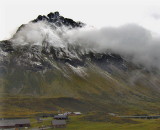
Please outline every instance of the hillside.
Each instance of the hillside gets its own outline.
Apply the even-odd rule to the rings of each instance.
[[[17,111],[17,115],[35,114],[41,112],[51,112],[52,110],[56,111],[60,109],[71,111],[71,110],[84,112],[95,111],[102,111],[128,114],[151,113],[158,113],[160,110],[160,80],[159,82],[160,73],[157,68],[148,69],[142,64],[136,64],[132,62],[129,57],[118,54],[109,49],[102,52],[96,51],[93,49],[88,49],[79,44],[69,44],[69,42],[64,35],[66,32],[74,29],[83,28],[85,24],[60,16],[58,12],[51,13],[46,16],[40,16],[26,25],[22,25],[11,39],[0,42],[0,75],[1,115],[6,115],[8,116],[13,115],[13,109]],[[43,31],[39,35],[39,31]]]

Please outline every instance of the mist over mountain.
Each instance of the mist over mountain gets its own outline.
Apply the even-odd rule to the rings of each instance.
[[[130,59],[133,63],[140,64],[149,69],[152,68],[159,68],[160,64],[160,57],[159,59],[160,51],[159,53],[160,46],[159,41],[160,43],[160,38],[157,36],[153,36],[150,31],[138,25],[134,24],[130,24],[115,28],[113,27],[105,27],[100,29],[92,28],[94,27],[89,27],[84,24],[80,22],[74,22],[73,20],[64,18],[65,17],[60,16],[58,12],[54,13],[56,14],[51,13],[47,16],[37,16],[39,17],[26,25],[23,25],[17,32],[10,41],[13,43],[13,46],[18,46],[28,45],[32,46],[35,45],[43,47],[48,47],[65,48],[65,50],[69,46],[79,46],[81,47],[80,51],[94,51],[100,53],[104,53],[109,50],[114,53],[118,54],[122,56]],[[70,24],[65,21],[69,20]]]
[[[39,16],[34,20],[25,25],[21,25],[11,39],[0,42],[0,92],[2,96],[26,96],[54,98],[60,97],[69,98],[72,103],[78,103],[79,107],[74,106],[68,106],[69,109],[90,111],[88,110],[105,110],[106,108],[110,111],[118,111],[115,106],[119,106],[120,112],[124,109],[136,111],[159,111],[160,105],[156,105],[153,109],[154,104],[158,104],[160,100],[160,88],[159,83],[160,72],[159,74],[160,64],[159,52],[160,46],[160,41],[159,37],[155,36],[148,30],[138,25],[130,24],[115,28],[116,27],[107,27],[99,29],[88,26],[81,22],[75,22],[74,20],[61,16],[58,11],[54,13],[51,13],[46,16]],[[69,100],[64,99],[64,102],[61,107]],[[87,104],[90,104],[90,108],[86,108]],[[103,107],[92,107],[96,105]]]
[[[144,65],[147,69],[154,67],[159,69],[160,63],[159,55],[160,55],[159,51],[160,49],[160,38],[158,37],[153,36],[150,31],[140,26],[133,24],[128,24],[130,25],[125,25],[117,28],[109,27],[98,29],[91,29],[87,30],[81,29],[69,32],[68,37],[68,38],[72,44],[79,44],[83,46],[85,48],[92,49],[98,52],[105,52],[109,50],[114,53],[118,54],[124,57],[130,57],[132,62]]]

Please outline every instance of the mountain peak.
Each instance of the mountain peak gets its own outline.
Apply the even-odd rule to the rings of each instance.
[[[55,24],[57,26],[68,26],[73,28],[77,27],[81,27],[85,25],[84,23],[80,22],[75,22],[74,20],[67,18],[64,17],[60,15],[60,14],[57,10],[56,12],[52,13],[54,12],[50,12],[47,16],[43,15],[44,16],[40,15],[34,20],[32,22],[44,21],[48,21],[47,22]]]
[[[51,12],[47,15],[50,19],[57,18],[60,16],[59,12],[57,10],[56,12],[52,13],[54,12]]]

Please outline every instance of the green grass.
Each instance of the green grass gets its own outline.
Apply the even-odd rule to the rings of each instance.
[[[21,69],[10,68],[7,74],[1,77],[0,78],[0,117],[21,116],[27,116],[34,115],[38,113],[48,113],[59,110],[70,111],[80,111],[84,113],[92,111],[99,111],[117,113],[130,115],[145,114],[155,114],[159,113],[160,109],[160,94],[158,90],[159,82],[154,83],[155,79],[159,79],[159,77],[153,76],[148,74],[144,74],[141,79],[137,81],[132,85],[129,83],[131,75],[135,75],[134,74],[122,71],[117,71],[112,74],[110,74],[103,70],[95,66],[91,66],[87,68],[87,77],[81,77],[74,73],[73,73],[71,69],[64,65],[59,65],[59,67],[62,67],[60,70],[57,69],[49,70],[44,73],[38,72],[34,72]],[[64,66],[65,67],[65,72],[59,71],[63,68]],[[64,73],[69,76],[69,77],[64,76]]]
[[[131,124],[127,123],[123,124],[112,123],[104,122],[86,122],[82,121],[78,122],[75,121],[75,123],[73,120],[72,124],[69,124],[66,130],[158,130],[159,127],[160,129],[160,125],[158,120],[151,120],[147,121],[143,120],[143,121],[141,120],[142,123],[136,124]]]
[[[108,102],[101,102],[99,98],[98,99],[94,98],[94,101],[91,101],[87,99],[86,100],[82,99],[65,97],[55,98],[42,98],[22,97],[7,97],[5,98],[0,98],[0,104],[1,102],[0,111],[0,117],[28,117],[43,113],[54,113],[58,111],[58,110],[65,111],[81,111],[82,113],[86,113],[94,111],[97,112],[99,111],[104,112],[110,112],[117,113],[121,115],[134,115],[149,114],[147,115],[154,114],[154,115],[158,114],[158,104],[151,104],[149,105],[154,107],[149,111],[138,107],[139,106],[132,105],[128,104],[130,105],[122,106],[121,104],[117,104]],[[148,104],[141,104],[145,106]],[[156,109],[157,109],[157,111],[153,111]],[[99,103],[98,101],[99,99]]]
[[[139,119],[133,120],[138,123],[130,123],[126,122],[120,123],[114,123],[111,121],[102,121],[98,122],[92,121],[87,121],[82,119],[83,116],[72,116],[67,124],[67,127],[65,128],[61,128],[61,130],[159,130],[160,126],[160,120],[158,119],[147,120],[141,119]],[[52,118],[48,118],[48,120],[43,122],[44,123],[34,123],[30,126],[33,128],[35,127],[46,126],[50,126]],[[33,119],[32,118],[32,122],[34,122],[37,120]],[[55,129],[53,130],[59,130],[59,128]],[[49,129],[47,130],[52,130],[53,128]]]

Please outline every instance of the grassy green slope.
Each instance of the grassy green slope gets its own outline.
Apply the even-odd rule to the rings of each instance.
[[[1,77],[0,81],[1,85],[0,89],[1,95],[0,101],[1,105],[1,115],[11,115],[14,109],[18,112],[14,114],[24,115],[31,114],[31,115],[36,113],[56,111],[60,109],[64,110],[73,111],[80,111],[84,112],[93,111],[105,111],[110,112],[130,114],[149,113],[158,113],[160,110],[160,97],[159,92],[157,87],[158,81],[154,82],[157,77],[151,75],[147,73],[142,73],[140,77],[136,80],[132,81],[131,79],[133,74],[119,70],[114,69],[115,72],[112,75],[106,72],[95,66],[90,66],[86,72],[87,76],[79,76],[68,67],[62,65],[60,70],[56,69],[50,70],[44,73],[40,72],[26,71],[19,69],[13,69],[9,70],[7,74],[3,77]],[[26,113],[23,111],[29,111]]]
[[[70,119],[67,123],[67,127],[65,128],[61,128],[63,130],[97,130],[97,129],[104,130],[159,130],[160,126],[159,119],[145,120],[147,119],[124,119],[126,120],[119,118],[113,117],[109,121],[107,117],[106,121],[90,121],[84,120],[84,116],[85,117],[89,115],[85,115],[83,116],[75,116],[69,117]],[[44,126],[50,126],[52,118],[46,118],[47,120],[42,123],[35,123],[38,122],[34,119],[31,119],[31,122],[33,122],[31,126],[31,128],[35,128],[39,127],[43,125]],[[97,117],[92,117],[95,119],[97,119]],[[53,128],[52,128],[48,130],[53,130]],[[59,128],[58,128],[54,130],[58,130]]]

